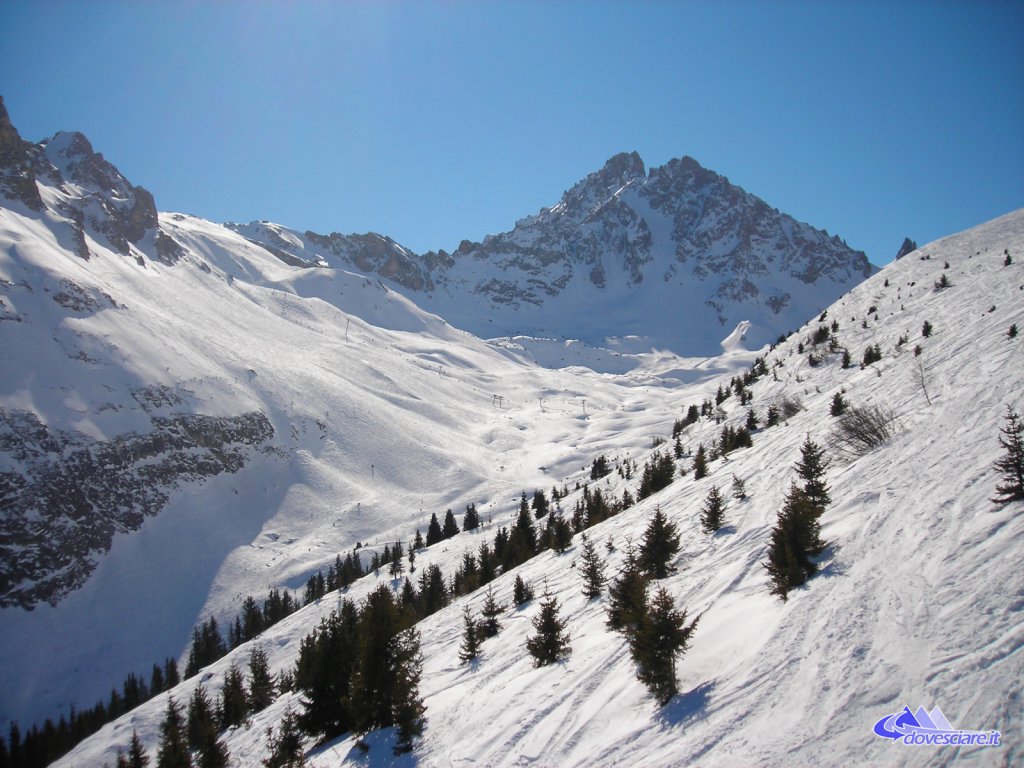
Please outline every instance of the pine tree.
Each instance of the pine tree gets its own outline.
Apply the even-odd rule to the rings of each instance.
[[[560,618],[558,602],[554,596],[549,596],[542,601],[540,613],[533,619],[533,625],[537,634],[527,638],[527,649],[534,658],[536,667],[543,666],[555,663],[568,656],[571,651],[570,639],[566,629],[567,622]]]
[[[842,415],[846,412],[847,404],[840,391],[835,393],[831,402],[830,411],[830,416],[837,417]]]
[[[261,762],[264,768],[302,768],[306,765],[299,724],[299,717],[288,707],[283,716],[276,735],[271,727],[267,729],[267,751],[271,754]]]
[[[780,421],[780,412],[778,406],[773,403],[767,408],[766,425],[768,427],[776,426]]]
[[[198,748],[198,759],[195,768],[227,768],[229,761],[229,753],[227,747],[218,737],[218,733],[212,721],[205,726]]]
[[[820,539],[819,509],[794,482],[785,500],[776,525],[771,532],[768,557],[765,566],[772,584],[770,591],[785,600],[791,589],[804,583],[817,571],[817,564],[812,560],[824,550],[826,544]]]
[[[609,585],[609,597],[606,612],[606,626],[630,637],[635,633],[647,610],[647,579],[640,567],[632,544],[628,544],[625,561],[618,575]]]
[[[926,320],[922,325],[922,336],[926,338],[930,336],[933,331],[933,327],[931,323]]]
[[[693,465],[694,479],[699,480],[705,477],[708,473],[706,452],[703,444],[700,444],[694,458]]]
[[[391,550],[391,556],[389,568],[389,575],[394,579],[400,578],[404,568],[403,563],[403,558],[404,554],[401,542],[395,542]]]
[[[680,546],[680,537],[674,523],[670,522],[658,505],[646,529],[640,548],[639,559],[640,568],[652,579],[663,579],[675,572],[676,568],[671,563],[672,558],[676,555]]]
[[[160,741],[158,749],[156,768],[191,768],[191,762],[185,730],[185,726],[180,707],[169,695],[165,718],[160,727]]]
[[[531,504],[535,517],[539,519],[545,516],[549,510],[549,503],[543,490],[539,489],[535,491]]]
[[[459,533],[459,527],[450,508],[446,512],[442,529],[442,535],[444,539],[451,538]]]
[[[225,729],[243,724],[248,714],[248,704],[242,672],[232,663],[227,672],[222,686],[219,712],[221,728]]]
[[[266,651],[261,647],[255,647],[251,653],[249,663],[250,682],[248,697],[248,701],[251,711],[256,712],[262,711],[274,701],[275,695],[275,687],[272,675],[269,670],[269,665]]]
[[[819,509],[819,517],[831,502],[828,485],[825,481],[824,476],[831,463],[825,456],[824,449],[815,443],[807,436],[801,447],[801,460],[796,463],[796,470],[800,478],[804,480],[803,490],[808,500]]]
[[[428,547],[443,540],[444,536],[440,524],[437,519],[436,513],[432,513],[426,536],[426,544]]]
[[[480,623],[480,632],[483,638],[489,638],[497,635],[501,627],[498,618],[504,609],[496,600],[494,596],[492,587],[488,585],[488,589],[481,610],[482,619]]]
[[[732,495],[735,500],[740,501],[745,500],[747,496],[746,491],[745,481],[734,474],[732,482]]]
[[[463,523],[463,531],[469,531],[474,530],[480,526],[480,519],[474,503],[467,505]]]
[[[630,643],[631,654],[637,666],[637,676],[647,687],[663,707],[677,692],[676,659],[684,654],[701,616],[686,624],[687,612],[677,610],[674,601],[668,592],[662,586],[655,594],[635,636]]]
[[[1024,500],[1024,424],[1017,413],[1008,405],[1005,426],[1000,429],[999,443],[1007,453],[993,465],[1002,475],[1003,482],[996,487],[997,496],[991,501],[1001,506],[1014,501]]]
[[[358,611],[352,600],[345,598],[337,611],[322,620],[314,632],[302,640],[294,685],[302,691],[303,712],[299,717],[299,724],[306,733],[326,739],[332,738],[352,729],[354,720],[351,703],[351,689],[358,651]]]
[[[581,570],[584,580],[583,594],[590,599],[598,597],[602,594],[603,587],[606,582],[604,561],[599,556],[592,540],[584,536],[583,546],[581,552],[582,566]]]
[[[514,584],[513,596],[513,600],[516,606],[521,606],[533,599],[534,593],[531,585],[524,581],[521,575],[517,574]]]
[[[201,683],[195,687],[189,701],[186,718],[186,733],[188,746],[197,750],[202,743],[207,729],[214,725],[214,712],[204,687]]]
[[[127,753],[119,752],[117,758],[117,768],[145,768],[149,765],[150,759],[146,753],[137,732],[133,729],[130,745]],[[6,768],[6,764],[0,763],[2,765]]]
[[[413,546],[413,550],[422,550],[425,546],[425,544],[421,533],[417,527],[414,539]]]
[[[722,527],[725,508],[725,501],[718,490],[717,486],[712,486],[709,491],[702,509],[701,522],[703,530],[708,533],[713,533],[718,531]]]
[[[464,662],[470,662],[478,658],[481,639],[478,625],[472,614],[468,604],[464,606],[463,616],[464,622],[463,640],[459,650],[459,658]]]

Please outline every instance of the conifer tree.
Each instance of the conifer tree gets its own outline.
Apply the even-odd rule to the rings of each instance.
[[[214,725],[214,712],[204,687],[201,683],[195,687],[189,701],[186,718],[186,733],[188,746],[197,750],[203,742],[206,730]]]
[[[141,741],[136,730],[133,729],[132,736],[129,747],[128,752],[124,753],[119,752],[117,759],[117,768],[146,768],[150,762],[150,758],[146,753]]]
[[[651,579],[663,579],[675,572],[676,568],[670,562],[680,548],[680,538],[676,525],[667,519],[659,504],[645,531],[639,554],[639,563],[641,570]]]
[[[786,600],[790,590],[806,582],[817,570],[817,564],[812,560],[824,550],[825,544],[820,537],[820,508],[811,502],[804,490],[793,483],[785,500],[776,525],[771,532],[768,556],[765,566],[771,581],[771,592]]]
[[[815,443],[807,436],[801,447],[801,459],[797,463],[795,468],[799,476],[804,482],[803,490],[808,500],[819,509],[819,517],[831,501],[829,489],[824,477],[831,463],[825,456],[824,449]]]
[[[191,768],[191,762],[185,730],[185,725],[180,706],[169,695],[165,717],[160,727],[160,741],[158,749],[156,768]]]
[[[997,496],[991,501],[1001,506],[1014,501],[1024,500],[1024,423],[1013,409],[1007,404],[1006,423],[1000,430],[999,444],[1007,451],[1004,456],[995,462],[994,466],[1002,475],[1003,482],[996,487]]]
[[[420,550],[424,548],[425,544],[421,533],[417,527],[416,531],[413,544],[413,550]]]
[[[534,595],[533,590],[531,585],[524,581],[521,575],[517,574],[514,584],[513,596],[513,600],[516,606],[521,606],[533,599]]]
[[[225,744],[218,738],[218,734],[213,722],[209,721],[204,728],[198,748],[196,768],[227,768],[229,761],[229,753]]]
[[[831,402],[830,411],[830,416],[837,417],[842,415],[846,412],[847,404],[843,396],[841,391],[835,393]]]
[[[609,585],[609,597],[606,612],[606,627],[621,632],[628,637],[632,637],[647,611],[647,579],[639,564],[633,547],[630,542],[627,546],[625,561],[618,575]]]
[[[459,533],[459,527],[450,508],[446,512],[442,530],[442,535],[444,539],[451,538]]]
[[[299,716],[299,724],[306,733],[328,739],[352,729],[354,720],[351,703],[351,689],[358,651],[358,611],[352,600],[345,598],[338,610],[322,620],[318,628],[301,642],[295,685],[302,691],[303,712]]]
[[[252,650],[249,661],[249,669],[250,681],[248,697],[249,709],[254,712],[262,711],[273,702],[276,694],[273,678],[269,670],[269,665],[266,651],[261,647],[257,647]]]
[[[389,568],[389,574],[392,578],[396,579],[400,577],[404,569],[403,562],[403,558],[404,554],[401,542],[395,542],[391,550],[391,558]]]
[[[686,651],[691,637],[699,621],[699,616],[687,625],[687,612],[677,610],[674,601],[665,588],[661,586],[655,594],[630,645],[632,656],[637,665],[637,676],[647,687],[661,705],[665,705],[677,692],[676,659]]]
[[[555,663],[569,655],[571,651],[570,639],[566,629],[567,622],[560,618],[558,602],[554,596],[549,596],[542,601],[540,613],[533,619],[533,624],[536,634],[527,638],[527,649],[534,658],[536,666],[544,666]]]
[[[715,533],[722,527],[725,508],[725,502],[717,487],[713,485],[709,491],[702,509],[701,520],[701,524],[704,531],[708,533]]]
[[[431,546],[443,540],[444,536],[442,532],[441,526],[437,519],[436,513],[432,513],[426,536],[426,545]]]
[[[546,496],[542,488],[535,491],[531,504],[535,517],[539,519],[545,516],[548,512],[550,507]]]
[[[266,732],[267,738],[267,751],[271,754],[261,762],[264,768],[303,768],[306,764],[299,724],[299,717],[288,707],[283,716],[276,735],[272,728],[268,727]]]
[[[475,503],[467,505],[463,523],[463,531],[469,531],[474,530],[480,526],[480,520],[479,515],[476,509]]]
[[[500,630],[500,624],[498,618],[504,609],[495,599],[492,586],[489,586],[481,610],[482,619],[480,623],[480,632],[483,638],[488,638],[496,636]]]
[[[708,471],[707,466],[707,459],[705,449],[703,443],[701,443],[694,457],[693,465],[694,479],[699,480],[705,477]]]
[[[232,663],[227,672],[222,686],[219,712],[221,728],[225,729],[243,724],[249,712],[247,699],[242,672]]]
[[[734,474],[732,484],[732,495],[735,500],[742,501],[747,499],[745,481]]]
[[[467,603],[464,607],[463,615],[464,625],[462,643],[459,650],[459,658],[464,662],[470,662],[478,658],[481,639],[480,632],[477,622],[473,616]]]
[[[583,595],[591,599],[599,597],[606,582],[604,561],[599,556],[592,540],[584,535],[584,539],[581,554],[582,566],[580,570],[584,579]]]

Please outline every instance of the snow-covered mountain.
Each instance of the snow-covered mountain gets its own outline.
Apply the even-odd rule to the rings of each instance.
[[[589,531],[613,572],[622,564],[625,541],[638,541],[655,508],[663,509],[684,533],[678,573],[664,582],[681,606],[702,617],[690,649],[678,667],[681,694],[659,709],[638,680],[624,640],[605,627],[606,598],[585,599],[578,569],[579,537],[565,554],[546,552],[493,582],[505,609],[499,636],[485,642],[481,660],[467,667],[457,657],[464,603],[479,611],[482,595],[466,596],[422,622],[427,731],[411,757],[392,759],[387,733],[371,739],[367,756],[351,735],[309,750],[310,766],[342,765],[710,765],[1016,765],[1023,754],[1024,577],[1018,565],[1024,541],[1021,502],[999,507],[989,501],[999,478],[992,465],[1003,453],[997,440],[1007,404],[1020,411],[1024,389],[1024,350],[1008,329],[1024,322],[1024,210],[924,247],[882,270],[765,355],[769,374],[750,386],[753,410],[763,418],[769,404],[797,400],[801,408],[784,423],[754,432],[754,446],[713,461],[706,479],[684,478]],[[889,407],[899,424],[891,440],[857,458],[833,458],[827,475],[833,501],[822,520],[827,547],[817,576],[782,602],[770,595],[763,563],[769,534],[807,437],[829,447],[836,426],[829,405],[837,391],[852,405]],[[621,466],[627,456],[641,462],[649,456],[651,435],[666,436],[684,404],[699,401],[721,378],[688,389],[641,388],[632,404],[591,402],[568,422],[526,401],[511,402],[503,413],[534,447],[509,452],[570,486],[588,479],[586,460],[603,452]],[[300,639],[337,605],[338,595],[327,594],[170,693],[185,702],[199,681],[215,692],[230,663],[243,665],[255,644],[266,649],[277,672],[295,664]],[[1000,747],[910,747],[876,736],[873,725],[904,708],[939,708],[957,729],[1001,732]],[[509,608],[516,574],[558,598],[567,621],[573,652],[561,664],[535,669],[524,647],[538,605]],[[166,693],[106,727],[56,764],[63,766],[97,765],[111,761],[136,730],[152,754],[166,707]],[[286,709],[302,707],[293,692],[223,737],[237,765],[256,765],[266,753],[266,728],[277,723]],[[729,499],[725,528],[712,537],[699,528],[699,511],[712,485],[726,491],[735,476],[746,481],[746,500]],[[495,527],[464,533],[420,553],[418,566],[437,563],[449,574]],[[705,418],[682,433],[687,448],[715,442],[723,425]],[[354,583],[346,595],[358,600],[389,578],[384,573]],[[747,411],[734,396],[722,402],[726,425],[742,423]],[[611,498],[636,485],[615,472],[599,484]],[[842,349],[855,359],[877,344],[881,360],[843,368]],[[492,507],[496,523],[512,512],[515,500],[505,497]],[[837,347],[814,341],[819,327],[833,325]],[[462,456],[471,457],[480,447],[464,445]],[[579,490],[560,502],[571,509]],[[935,289],[945,273],[950,287]]]
[[[596,456],[642,464],[689,406],[712,396],[763,354],[769,373],[749,387],[758,416],[783,399],[802,401],[787,423],[754,432],[754,446],[713,461],[707,479],[684,478],[590,530],[613,573],[658,506],[683,530],[683,547],[666,587],[702,622],[678,671],[681,694],[660,709],[638,681],[623,638],[604,627],[605,598],[587,601],[580,592],[579,537],[565,554],[543,553],[492,584],[506,606],[517,574],[558,598],[569,621],[573,653],[560,665],[535,670],[523,646],[538,605],[504,611],[502,631],[470,668],[457,659],[464,603],[478,611],[482,595],[468,595],[421,622],[427,730],[407,765],[705,765],[1018,763],[1021,759],[1024,577],[1017,565],[1024,537],[1020,505],[992,506],[1004,406],[1024,407],[1024,347],[1007,330],[1024,322],[1024,210],[913,251],[828,305],[819,304],[786,327],[804,327],[771,350],[748,351],[758,315],[713,319],[715,356],[696,359],[531,336],[484,341],[420,307],[460,289],[455,275],[496,274],[501,255],[451,256],[448,268],[372,234],[312,248],[314,238],[271,224],[226,227],[183,214],[149,213],[148,199],[72,133],[33,146],[22,140],[0,114],[0,351],[0,521],[0,726],[37,723],[94,704],[132,672],[148,675],[151,663],[186,656],[192,627],[207,617],[233,620],[244,598],[277,586],[295,590],[359,541],[369,553],[424,528],[431,514],[477,504],[486,526],[421,551],[416,567],[437,563],[447,574],[513,516],[521,492],[566,485],[570,510]],[[841,389],[849,403],[890,405],[900,429],[890,442],[855,460],[833,460],[822,573],[782,603],[769,595],[763,566],[768,538],[806,436],[829,446],[834,426],[828,404]],[[628,220],[668,177],[625,156],[611,163],[602,199],[594,178],[537,218],[536,231],[554,232],[600,199]],[[1003,731],[1004,747],[925,750],[887,743],[871,732],[874,722],[905,707],[939,707],[958,728]],[[294,666],[301,641],[339,602],[331,592],[169,692],[184,703],[200,680],[215,693],[232,661],[244,667],[253,646],[265,648],[275,673]],[[165,692],[105,727],[56,763],[63,766],[111,765],[135,729],[152,755],[168,700]],[[293,692],[224,737],[235,766],[257,765],[266,753],[266,729],[300,701]],[[634,248],[641,284],[607,277],[604,290],[584,281],[578,260],[561,295],[543,306],[566,308],[575,285],[622,300],[650,282],[664,250]],[[388,733],[374,735],[369,757],[348,736],[310,750],[310,765],[392,764]],[[724,530],[708,537],[696,521],[710,486],[727,490],[734,475],[746,481],[748,499],[730,502]],[[716,440],[724,424],[705,417],[681,435],[687,451]],[[530,270],[526,220],[502,238]],[[748,411],[734,395],[720,404],[726,426],[740,424]],[[347,595],[357,601],[389,578],[383,572],[352,584]],[[616,498],[638,482],[613,472],[599,486]],[[858,367],[864,349],[878,344],[882,360]],[[834,350],[814,337],[836,323]],[[750,243],[772,239],[752,223]]]
[[[686,156],[647,172],[640,156],[621,153],[567,191],[556,205],[517,222],[512,231],[487,237],[481,244],[463,241],[452,254],[442,250],[417,256],[390,239],[376,235],[350,236],[295,232],[265,221],[230,227],[297,264],[334,265],[375,274],[408,293],[421,306],[482,337],[516,336],[580,339],[593,346],[609,346],[634,351],[669,349],[687,355],[716,354],[719,341],[742,321],[749,322],[748,341],[754,348],[770,342],[822,309],[874,271],[863,253],[850,248],[839,238],[794,220]]]

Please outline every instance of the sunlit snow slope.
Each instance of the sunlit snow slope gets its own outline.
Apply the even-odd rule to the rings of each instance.
[[[1007,337],[1010,324],[1024,325],[1024,210],[926,246],[889,266],[831,306],[820,324],[839,323],[838,338],[855,362],[844,370],[839,353],[810,347],[817,318],[767,354],[769,374],[752,386],[758,416],[781,397],[799,398],[804,408],[786,423],[754,433],[754,446],[713,462],[707,479],[679,478],[666,489],[590,531],[615,572],[628,539],[638,541],[656,505],[668,513],[684,534],[678,574],[664,581],[682,607],[703,615],[689,651],[679,664],[680,695],[660,710],[637,679],[624,640],[604,627],[605,598],[587,602],[575,567],[580,540],[565,554],[544,553],[516,571],[558,599],[569,622],[573,653],[560,665],[535,669],[524,647],[538,604],[504,612],[502,634],[486,642],[478,664],[463,666],[456,655],[464,601],[478,610],[483,596],[471,594],[421,623],[428,730],[412,756],[393,760],[387,734],[373,736],[366,756],[349,736],[310,750],[310,765],[535,766],[1018,765],[1024,760],[1022,702],[1024,671],[1024,509],[1019,502],[999,509],[989,501],[998,479],[992,463],[1002,454],[997,438],[1007,404],[1024,409],[1024,341]],[[598,454],[644,461],[654,435],[667,437],[682,408],[716,389],[715,378],[689,388],[622,387],[624,380],[569,372],[558,383],[505,363],[491,350],[471,344],[460,346],[460,363],[424,350],[428,339],[366,330],[346,345],[335,335],[314,344],[320,323],[308,316],[295,320],[295,336],[262,354],[282,354],[292,343],[310,344],[316,373],[331,365],[368,372],[387,346],[400,351],[404,376],[390,375],[423,398],[431,376],[445,380],[430,396],[452,398],[450,407],[424,446],[411,439],[390,465],[371,441],[357,444],[380,469],[380,481],[424,466],[423,497],[429,503],[486,500],[497,524],[515,507],[505,477],[542,486],[586,479],[585,466]],[[819,574],[784,603],[769,595],[763,564],[767,540],[806,437],[830,445],[832,396],[842,389],[851,405],[889,405],[898,415],[899,431],[888,443],[855,460],[834,460],[828,475],[833,502],[822,520],[829,545]],[[363,486],[330,511],[309,510],[310,523],[286,500],[271,506],[258,530],[282,534],[275,544],[258,532],[228,555],[214,582],[245,564],[253,547],[275,547],[299,575],[339,508],[353,536],[362,530],[350,504],[362,498],[368,516],[384,506],[384,497],[362,473]],[[352,429],[352,419],[333,416],[323,442],[312,425],[321,412],[340,408],[318,391],[329,378],[310,372],[308,398],[291,405],[309,420],[307,434],[294,437],[297,458],[265,460],[255,489],[229,478],[247,500],[272,498],[285,477],[346,487],[326,446]],[[918,706],[940,708],[957,728],[1002,731],[999,748],[907,747],[875,737],[871,728],[882,716]],[[330,593],[209,668],[202,677],[215,692],[230,662],[244,664],[254,642],[266,647],[275,671],[294,664],[300,639],[338,602]],[[102,730],[57,764],[67,766],[110,764],[136,728],[152,754],[166,703],[165,693]],[[299,696],[291,693],[225,738],[235,765],[257,765],[265,754],[265,732]],[[727,493],[734,475],[746,480],[747,500],[730,500],[725,528],[713,537],[701,532],[697,521],[702,502],[713,484]],[[493,536],[494,524],[475,534],[462,534],[421,554],[416,563],[438,562],[449,575],[464,552]],[[682,435],[688,450],[715,440],[722,426],[704,418]],[[747,412],[733,397],[722,403],[729,423],[741,423]],[[366,577],[349,590],[357,600],[388,577]],[[857,365],[865,347],[878,343],[883,359],[863,368]],[[409,507],[403,534],[417,517],[415,495],[406,490],[397,498]],[[602,482],[615,495],[636,485],[614,473]],[[497,580],[495,590],[508,606],[515,572]],[[181,536],[205,519],[181,507]],[[286,300],[268,287],[238,300]],[[138,546],[113,551],[109,563],[128,563]],[[187,701],[196,679],[171,692],[178,702]],[[415,435],[416,415],[402,416],[401,431]],[[492,393],[506,393],[505,410],[493,411]],[[346,385],[357,393],[371,388],[361,378]],[[944,272],[952,286],[940,291],[933,286]],[[100,566],[96,585],[115,579]],[[212,606],[231,602],[213,590]],[[238,388],[261,386],[240,376]],[[334,398],[357,397],[339,387]]]

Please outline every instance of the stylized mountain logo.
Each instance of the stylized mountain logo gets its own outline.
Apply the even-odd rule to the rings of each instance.
[[[915,746],[928,745],[936,746],[957,745],[1000,746],[1000,731],[970,731],[953,728],[937,705],[929,712],[921,705],[915,713],[906,706],[901,711],[894,714],[887,715],[876,722],[872,731],[879,737],[891,739],[895,742],[902,739],[903,744]]]

